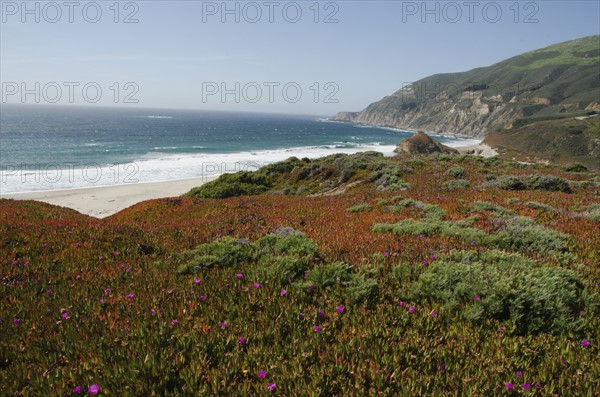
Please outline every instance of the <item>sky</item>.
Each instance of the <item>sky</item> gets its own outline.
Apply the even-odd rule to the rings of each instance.
[[[518,54],[557,43],[600,33],[600,1],[311,1],[113,1],[1,1],[0,56],[1,104],[14,103],[215,110],[332,115],[339,111],[357,111],[411,82],[436,73],[457,72],[492,64]]]

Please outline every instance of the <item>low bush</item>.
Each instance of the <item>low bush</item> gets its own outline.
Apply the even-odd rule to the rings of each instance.
[[[507,322],[510,330],[520,334],[545,332],[560,333],[572,330],[577,326],[576,315],[585,307],[584,285],[575,273],[565,269],[546,266],[539,266],[534,262],[519,255],[494,250],[486,252],[462,251],[453,253],[434,261],[413,286],[413,293],[419,297],[442,301],[448,310],[460,313],[467,319],[477,323],[485,319],[494,319]]]
[[[373,209],[371,205],[367,203],[363,203],[354,206],[347,209],[348,212],[352,212],[353,213],[357,212],[372,211],[372,209]]]
[[[453,177],[457,179],[464,179],[466,175],[467,174],[465,169],[461,167],[457,166],[453,166],[446,171],[446,175]]]
[[[443,187],[446,189],[451,191],[454,190],[464,189],[470,187],[470,183],[468,180],[464,179],[455,179],[457,180],[452,180],[444,182]]]

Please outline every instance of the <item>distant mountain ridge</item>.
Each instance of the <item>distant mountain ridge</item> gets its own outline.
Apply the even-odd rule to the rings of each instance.
[[[408,85],[372,104],[360,112],[340,112],[332,119],[360,124],[409,129],[421,129],[434,132],[459,134],[476,137],[483,137],[490,131],[511,128],[513,123],[521,119],[543,119],[567,116],[580,116],[600,111],[600,34],[558,44],[522,54],[487,67],[478,68],[465,72],[432,75]]]

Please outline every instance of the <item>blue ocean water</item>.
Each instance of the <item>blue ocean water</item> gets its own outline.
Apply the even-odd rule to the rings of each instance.
[[[412,133],[391,129],[361,126],[329,121],[325,118],[316,116],[280,115],[179,110],[134,109],[15,105],[3,105],[0,109],[0,190],[1,194],[161,181],[201,177],[211,177],[221,173],[249,170],[293,156],[315,158],[335,153],[352,153],[369,150],[376,150],[390,156],[396,144]],[[439,135],[439,140],[451,146],[469,145],[476,141]]]

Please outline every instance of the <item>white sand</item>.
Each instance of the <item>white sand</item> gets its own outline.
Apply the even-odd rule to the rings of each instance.
[[[151,183],[140,183],[115,186],[75,189],[1,195],[0,198],[23,200],[33,200],[73,209],[84,214],[99,218],[107,217],[133,205],[146,200],[178,196],[188,192],[192,188],[203,184],[215,178],[211,177]]]
[[[455,148],[462,154],[472,154],[480,156],[487,158],[497,156],[498,152],[488,145],[481,143],[480,144],[465,146]]]

